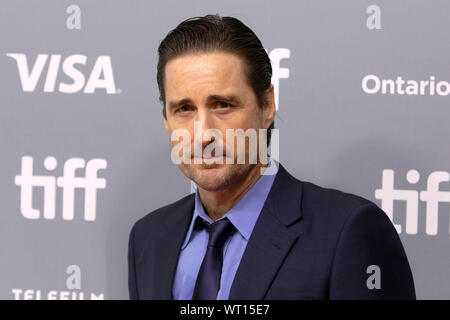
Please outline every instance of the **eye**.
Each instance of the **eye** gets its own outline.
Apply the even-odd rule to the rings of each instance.
[[[224,102],[221,101],[216,104],[219,109],[226,109],[231,107],[231,104]]]
[[[184,105],[182,106],[175,111],[177,112],[187,112],[192,110],[192,107],[189,105]]]

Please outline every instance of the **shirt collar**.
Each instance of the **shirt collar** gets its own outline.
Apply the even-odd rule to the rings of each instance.
[[[244,238],[248,241],[271,188],[274,180],[277,166],[271,158],[269,160],[268,169],[276,169],[269,171],[273,174],[262,174],[257,181],[235,205],[235,206],[222,217],[220,219],[228,218],[233,225]],[[196,189],[195,196],[195,206],[193,216],[182,247],[183,250],[188,245],[192,238],[196,219],[199,217],[208,223],[214,223],[205,211],[200,199],[198,189]]]

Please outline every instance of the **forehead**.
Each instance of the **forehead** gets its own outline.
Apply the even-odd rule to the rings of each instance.
[[[209,53],[196,53],[184,55],[171,60],[167,64],[165,70],[165,86],[166,96],[176,96],[190,94],[212,94],[223,93],[227,91],[240,91],[249,89],[244,71],[244,67],[242,59],[235,54],[224,52],[213,52]]]

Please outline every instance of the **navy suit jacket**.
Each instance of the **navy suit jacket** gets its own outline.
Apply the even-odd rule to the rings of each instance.
[[[386,214],[374,203],[361,197],[333,189],[325,188],[294,178],[279,164],[279,170],[247,245],[230,290],[229,299],[415,299],[415,291],[411,270],[398,234]],[[130,232],[128,258],[128,282],[130,299],[173,299],[172,288],[180,250],[193,214],[194,206],[194,193],[174,203],[156,210],[142,218],[134,224]],[[380,288],[369,289],[368,282],[373,284],[375,275],[380,281]],[[379,266],[379,272],[367,268],[372,265]]]

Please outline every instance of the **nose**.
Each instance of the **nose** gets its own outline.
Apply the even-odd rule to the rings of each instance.
[[[215,140],[214,135],[205,135],[205,132],[210,129],[215,129],[214,124],[214,119],[209,115],[207,111],[202,110],[198,112],[196,117],[194,121],[194,134],[195,144],[202,145],[202,148],[205,148],[209,144]]]

